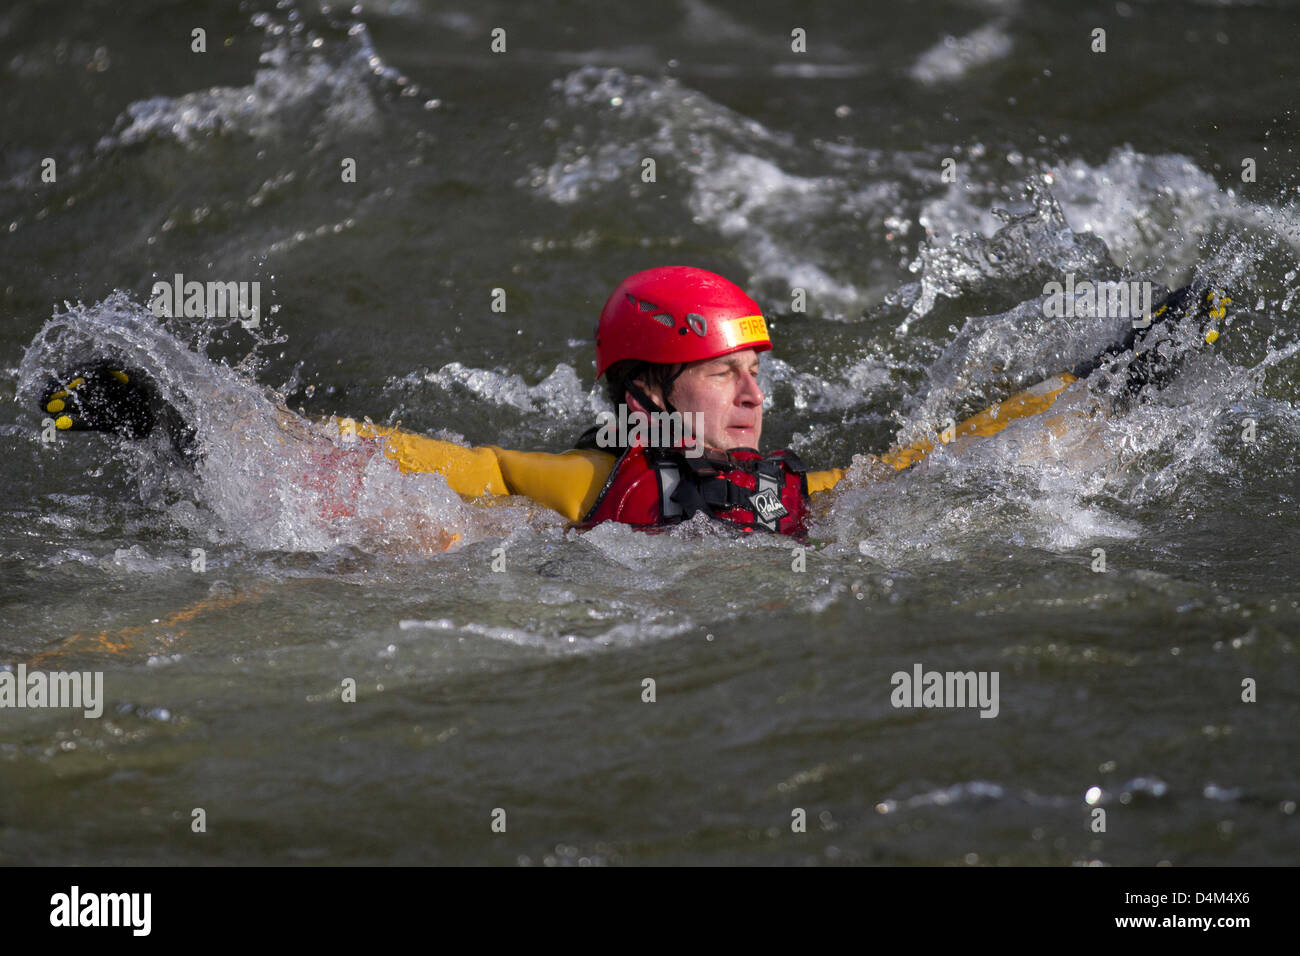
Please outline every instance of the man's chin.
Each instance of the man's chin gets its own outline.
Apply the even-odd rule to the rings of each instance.
[[[722,436],[715,436],[721,439],[718,443],[705,442],[711,446],[724,450],[729,450],[735,448],[743,448],[757,450],[760,433],[754,429],[726,429]]]

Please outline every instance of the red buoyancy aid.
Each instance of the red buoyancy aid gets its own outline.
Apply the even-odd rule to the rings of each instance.
[[[625,451],[612,470],[598,498],[579,526],[587,529],[610,519],[638,526],[662,526],[687,520],[699,511],[717,519],[733,522],[748,533],[758,529],[799,536],[804,534],[809,501],[805,467],[792,451],[777,451],[764,456],[755,451],[737,448],[725,453],[709,449],[694,459],[675,449],[649,448],[636,444]]]

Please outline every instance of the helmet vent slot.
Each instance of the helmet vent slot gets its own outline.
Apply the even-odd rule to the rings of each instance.
[[[645,300],[634,297],[631,293],[626,293],[628,302],[638,307],[641,312],[655,312],[660,311],[660,307]]]

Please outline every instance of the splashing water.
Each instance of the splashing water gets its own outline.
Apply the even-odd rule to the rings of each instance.
[[[215,87],[174,97],[154,97],[131,103],[110,133],[101,138],[95,149],[105,152],[158,138],[171,139],[193,151],[208,137],[237,134],[255,139],[279,139],[289,135],[299,136],[321,148],[339,134],[349,132],[374,133],[380,128],[376,89],[364,81],[372,75],[407,96],[419,96],[419,88],[381,59],[363,22],[349,25],[345,42],[326,44],[322,37],[307,28],[295,9],[290,11],[287,24],[264,12],[253,15],[252,23],[264,31],[267,42],[252,84],[242,87]]]
[[[160,435],[149,446],[154,473],[150,488],[185,489],[209,509],[217,524],[203,523],[217,539],[259,549],[318,551],[349,544],[379,551],[439,551],[458,539],[472,540],[505,518],[501,508],[477,516],[438,474],[402,474],[382,452],[381,443],[342,436],[337,425],[309,423],[225,365],[212,362],[177,339],[143,307],[118,292],[99,304],[70,306],[46,324],[24,356],[19,374],[19,396],[32,401],[48,381],[91,358],[106,358],[123,368],[143,371],[156,385],[162,399],[176,407],[196,432],[198,461],[191,476],[182,465],[169,460]],[[185,508],[172,508],[173,518],[189,514]]]

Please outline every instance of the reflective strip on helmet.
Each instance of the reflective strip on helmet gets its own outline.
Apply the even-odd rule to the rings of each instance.
[[[720,331],[728,349],[739,346],[762,343],[770,345],[770,340],[763,316],[759,315],[755,315],[728,320],[719,324]]]

